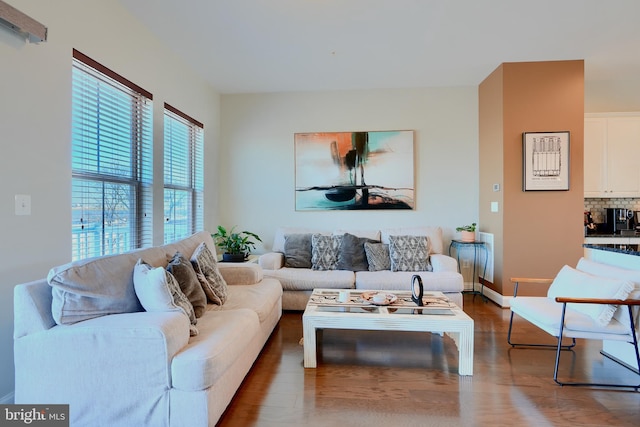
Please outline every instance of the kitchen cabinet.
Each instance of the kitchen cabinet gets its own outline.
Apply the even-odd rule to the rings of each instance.
[[[640,113],[620,115],[586,115],[584,123],[584,189],[585,197],[640,197],[640,156],[638,156],[638,147],[640,147]]]

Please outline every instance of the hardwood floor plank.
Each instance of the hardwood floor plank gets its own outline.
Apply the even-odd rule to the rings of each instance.
[[[465,294],[464,309],[475,321],[474,376],[462,377],[458,375],[458,351],[450,337],[431,333],[324,330],[318,344],[318,368],[303,369],[303,348],[299,343],[302,333],[301,312],[285,312],[278,326],[219,423],[218,427],[253,426],[267,427],[278,426],[448,426],[640,426],[640,392],[577,387],[561,387],[552,380],[555,357],[555,350],[528,348],[511,348],[506,340],[510,311]],[[598,342],[579,340],[575,350],[563,352],[560,375],[573,380],[590,381],[598,380],[640,382],[640,376],[601,355]],[[539,342],[553,343],[554,339],[522,319],[515,319],[514,338]]]

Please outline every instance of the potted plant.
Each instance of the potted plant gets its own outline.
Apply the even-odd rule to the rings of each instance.
[[[252,249],[255,249],[256,241],[263,242],[257,234],[248,231],[234,232],[235,226],[228,230],[224,227],[219,225],[216,233],[212,234],[212,236],[217,246],[222,249],[222,261],[227,262],[244,262]]]
[[[457,231],[461,233],[461,241],[468,242],[472,242],[476,240],[476,224],[475,222],[470,225],[461,226],[456,228],[456,232]]]

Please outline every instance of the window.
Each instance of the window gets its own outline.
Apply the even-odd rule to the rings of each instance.
[[[97,256],[120,253],[152,244],[152,169],[151,162],[152,150],[152,95],[134,84],[74,49],[73,54],[72,93],[72,256],[74,260]]]
[[[203,229],[203,125],[168,104],[165,103],[164,125],[164,242],[168,243],[188,236]]]

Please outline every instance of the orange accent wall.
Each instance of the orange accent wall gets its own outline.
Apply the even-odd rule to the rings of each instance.
[[[510,277],[554,277],[564,264],[574,266],[582,255],[584,194],[583,185],[584,75],[584,60],[503,63],[479,85],[480,189],[479,193],[481,230],[494,234],[494,283],[488,286],[505,296],[511,296],[513,292]],[[570,131],[569,191],[523,191],[522,132],[544,132],[548,131]],[[490,212],[491,202],[499,202],[499,213]],[[538,287],[532,294],[545,294],[546,288]],[[500,184],[500,192],[493,192],[494,183]]]

